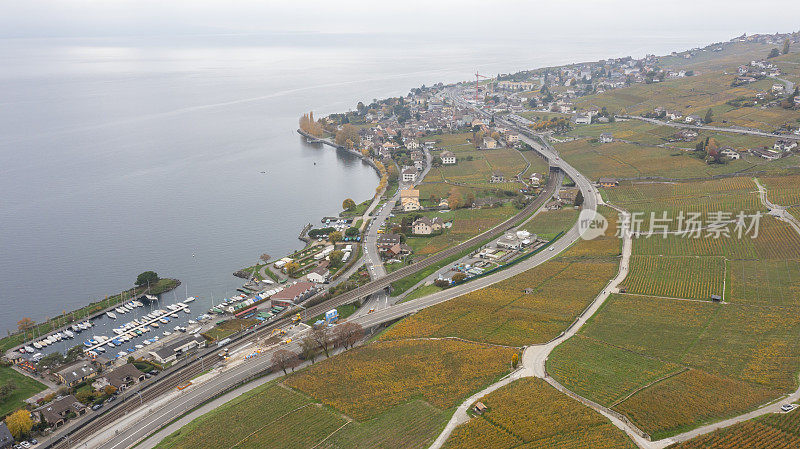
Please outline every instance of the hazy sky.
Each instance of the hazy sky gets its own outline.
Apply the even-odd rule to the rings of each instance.
[[[133,35],[162,36],[180,34],[259,33],[277,32],[384,33],[422,33],[433,36],[478,39],[488,37],[548,39],[548,35],[563,37],[618,33],[625,35],[645,34],[673,37],[680,34],[711,40],[723,40],[740,33],[790,31],[799,28],[800,4],[797,0],[761,0],[756,2],[741,0],[667,0],[663,1],[629,0],[581,0],[565,1],[473,0],[443,1],[436,0],[370,1],[340,0],[333,1],[301,0],[285,1],[261,0],[0,0],[0,38],[31,37],[88,37]]]

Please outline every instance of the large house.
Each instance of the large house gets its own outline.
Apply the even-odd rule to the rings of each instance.
[[[483,148],[486,149],[496,149],[497,147],[497,141],[494,139],[490,137],[484,137],[483,142]]]
[[[504,182],[505,179],[503,174],[499,172],[493,172],[490,178],[490,183],[497,183]]]
[[[377,239],[376,244],[377,248],[381,250],[386,250],[397,244],[401,243],[401,238],[399,234],[391,233],[385,233],[379,235]]]
[[[442,220],[438,217],[431,218],[425,217],[421,217],[414,221],[412,225],[412,232],[417,235],[429,235],[442,229]]]
[[[613,135],[610,133],[601,133],[600,136],[600,142],[603,143],[609,143],[613,141]]]
[[[92,383],[92,387],[96,390],[100,390],[108,386],[114,386],[118,391],[122,391],[131,386],[137,383],[145,380],[145,375],[131,363],[127,363],[115,369],[98,377],[96,381]]]
[[[189,335],[164,346],[154,351],[149,352],[150,356],[159,363],[164,364],[175,361],[179,355],[199,347],[205,346],[205,338],[199,335]]]
[[[440,157],[443,165],[455,165],[457,162],[455,154],[451,151],[447,150],[445,150],[440,153]]]
[[[400,191],[401,197],[401,207],[404,212],[418,211],[421,208],[419,200],[419,190],[415,189],[404,189]]]
[[[298,282],[270,296],[271,306],[291,306],[300,303],[312,295],[316,292],[316,286],[310,282]]]
[[[324,266],[318,266],[310,272],[308,274],[306,277],[308,280],[320,284],[325,283],[328,279],[329,274],[329,270]]]
[[[12,447],[14,445],[15,441],[12,435],[4,422],[0,422],[0,449],[4,449]]]
[[[59,398],[46,405],[34,410],[35,419],[40,422],[44,422],[49,425],[57,428],[63,425],[71,414],[79,416],[86,414],[86,407],[81,403],[72,395],[68,395]]]
[[[92,365],[85,361],[79,361],[62,369],[55,373],[57,379],[64,384],[71,387],[95,376],[97,373],[96,369]]]
[[[781,151],[790,151],[798,146],[796,140],[784,139],[777,139],[774,145],[773,149]]]
[[[598,182],[598,184],[602,187],[606,188],[615,187],[619,185],[619,181],[615,178],[603,177],[601,177]]]
[[[408,167],[403,169],[402,174],[402,178],[403,182],[410,183],[412,183],[416,181],[417,175],[417,170],[414,168]]]

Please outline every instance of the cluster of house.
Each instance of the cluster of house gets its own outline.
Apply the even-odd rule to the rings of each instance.
[[[64,386],[75,387],[82,383],[90,383],[91,388],[96,391],[102,391],[110,386],[114,388],[116,392],[121,392],[140,382],[144,381],[147,375],[141,371],[131,362],[102,373],[91,363],[84,361],[79,361],[62,368],[53,374]],[[31,416],[34,423],[43,423],[51,427],[58,428],[65,424],[69,419],[84,415],[88,410],[87,405],[83,404],[72,393],[58,397],[49,403],[32,410]]]

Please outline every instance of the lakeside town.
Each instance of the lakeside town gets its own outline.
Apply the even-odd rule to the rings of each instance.
[[[4,358],[8,368],[26,377],[24,386],[3,386],[2,400],[12,405],[2,410],[27,431],[13,436],[46,436],[112,404],[127,391],[137,391],[205,348],[221,348],[213,363],[220,367],[246,363],[264,352],[285,347],[308,331],[333,328],[338,322],[449,289],[517,264],[549,248],[577,217],[586,201],[577,183],[538,154],[515,127],[542,134],[566,160],[577,143],[626,154],[652,147],[670,152],[669,159],[697,163],[684,169],[722,179],[747,169],[755,173],[783,163],[790,169],[796,162],[800,137],[800,71],[774,60],[800,45],[800,32],[769,35],[745,35],[723,42],[659,57],[620,58],[493,76],[476,75],[476,79],[450,85],[438,84],[412,89],[407,96],[360,103],[353,110],[316,119],[311,111],[299,119],[298,139],[357,155],[376,170],[381,178],[374,197],[358,203],[350,198],[343,199],[341,213],[304,226],[299,235],[305,246],[287,255],[262,254],[258,263],[234,273],[246,282],[235,295],[222,299],[208,310],[189,315],[193,296],[168,298],[180,282],[173,280],[155,293],[138,279],[136,288],[116,302],[50,325],[44,332],[32,332],[35,323],[20,323],[21,337],[10,338]],[[392,282],[382,295],[335,307],[320,315],[309,316],[306,310],[466,241],[514,217],[538,199],[545,200],[542,209],[491,240],[456,255],[430,270]],[[628,104],[613,95],[619,89],[653,89],[662,84],[684,82],[707,88],[711,73],[726,107],[694,99],[679,105],[671,93]],[[597,189],[611,190],[632,181],[669,175],[602,165],[577,159],[576,164]],[[289,321],[246,350],[231,355],[223,346],[279,319]],[[726,52],[739,52],[759,44],[750,62],[720,76],[713,60]],[[93,320],[114,322],[114,336],[93,335],[81,344],[81,330],[90,335]],[[49,344],[70,340],[76,344],[55,357],[40,351]],[[758,120],[738,114],[744,107],[759,114]],[[366,330],[359,327],[349,338],[363,339]],[[185,315],[186,327],[172,320]],[[153,273],[153,285],[165,281]],[[551,220],[543,226],[535,217]]]

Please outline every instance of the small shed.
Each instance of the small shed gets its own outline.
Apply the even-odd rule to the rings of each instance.
[[[719,295],[711,295],[711,300],[714,302],[720,302],[722,301],[722,297]]]
[[[477,402],[473,407],[473,410],[476,414],[481,415],[489,408],[486,405],[481,402]]]

